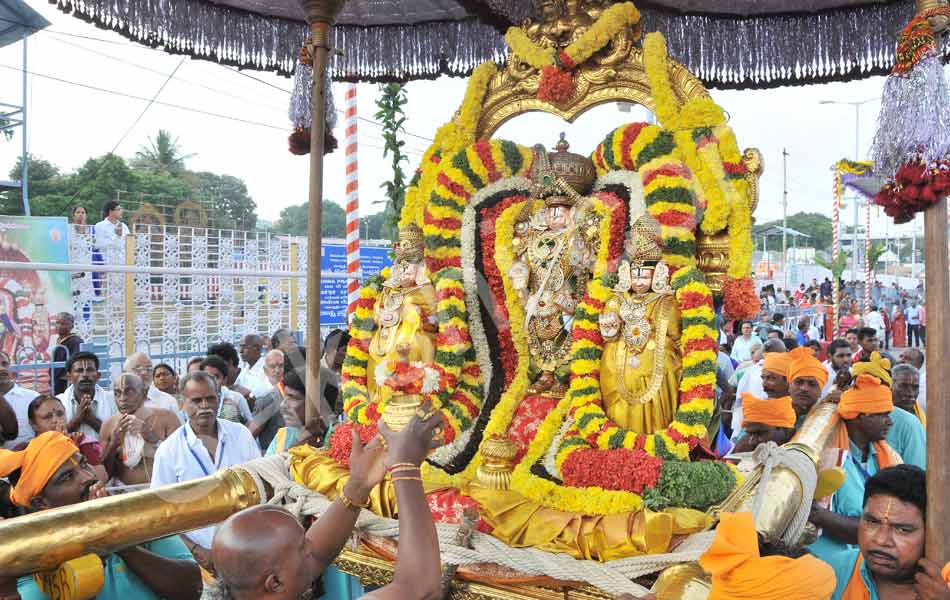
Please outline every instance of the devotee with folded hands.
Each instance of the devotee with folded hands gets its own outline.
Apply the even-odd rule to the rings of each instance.
[[[34,438],[22,452],[0,450],[0,477],[9,477],[12,483],[11,501],[32,512],[68,506],[106,496],[105,489],[71,438],[56,431],[48,431]],[[97,600],[149,600],[161,598],[172,600],[196,600],[201,596],[202,586],[199,569],[187,549],[177,536],[171,536],[115,552],[103,557],[104,584],[96,596]],[[40,589],[32,574],[18,578],[17,590],[22,600],[44,600],[48,598]]]
[[[399,509],[399,550],[392,583],[362,597],[368,600],[434,600],[442,597],[438,539],[430,511],[425,499],[419,467],[432,445],[433,431],[441,422],[436,411],[426,404],[424,416],[415,416],[401,432],[393,432],[380,423],[380,435],[364,447],[355,429],[350,457],[351,473],[334,502],[306,532],[290,513],[280,508],[265,506],[254,507],[233,515],[220,526],[214,538],[212,554],[218,577],[216,588],[210,596],[222,600],[279,599],[291,600],[307,596],[314,580],[333,562],[349,538],[362,508],[368,507],[370,495],[388,472],[395,487]]]

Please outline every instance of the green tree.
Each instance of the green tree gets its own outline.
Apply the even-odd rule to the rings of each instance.
[[[212,226],[221,228],[247,230],[255,230],[257,217],[256,212],[257,206],[253,199],[249,196],[246,185],[241,179],[230,175],[220,175],[208,172],[199,172],[193,174],[194,185],[193,194],[209,207]]]
[[[833,275],[833,281],[837,282],[840,280],[842,275],[846,269],[849,261],[849,258],[847,254],[843,252],[839,252],[836,261],[829,260],[816,256],[815,259],[815,263],[822,267],[830,270]]]
[[[882,242],[874,242],[870,247],[867,258],[872,273],[873,273],[877,263],[887,250],[886,245]]]
[[[390,218],[383,228],[383,237],[394,239],[397,219],[402,209],[407,187],[407,182],[402,164],[408,162],[408,156],[402,152],[405,142],[399,139],[399,134],[405,132],[403,127],[405,120],[404,107],[408,100],[404,86],[397,84],[386,84],[380,86],[381,95],[376,104],[379,110],[374,116],[381,124],[384,143],[384,158],[391,157],[392,179],[380,185],[385,191],[385,211]]]
[[[308,203],[297,205],[288,206],[281,211],[279,220],[274,224],[273,229],[274,233],[282,233],[291,235],[306,236],[308,231],[309,214]],[[344,208],[328,199],[324,199],[321,224],[321,235],[326,238],[345,238],[345,227],[346,217]]]
[[[184,154],[178,143],[178,137],[173,138],[168,130],[160,129],[154,138],[149,138],[148,144],[142,146],[136,154],[132,162],[135,168],[141,170],[171,174],[179,174],[185,171],[184,162],[195,154]]]
[[[830,218],[820,213],[809,213],[801,212],[787,217],[787,226],[808,235],[809,239],[797,241],[799,246],[810,246],[819,251],[830,251],[832,239],[832,223]],[[781,227],[783,223],[781,219],[754,226],[753,235],[757,235],[762,231],[770,227],[777,226]],[[788,245],[792,246],[794,242],[790,240]]]
[[[86,207],[88,215],[89,222],[94,223],[102,219],[102,208],[106,201],[117,199],[121,200],[122,194],[131,194],[139,180],[122,157],[110,153],[100,157],[88,159],[84,165],[73,176],[69,190],[75,199],[74,204],[80,204]]]
[[[35,215],[48,216],[66,216],[73,201],[70,192],[70,176],[64,176],[58,168],[47,160],[28,155],[28,183],[31,213]],[[0,214],[23,214],[22,203],[22,193],[18,190],[11,190],[0,195]],[[18,158],[16,163],[8,175],[11,180],[19,181],[22,173],[22,159]]]

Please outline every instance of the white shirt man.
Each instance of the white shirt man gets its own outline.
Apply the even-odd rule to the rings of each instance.
[[[103,423],[117,412],[114,400],[113,394],[95,384],[95,393],[91,409],[96,418]],[[75,418],[79,405],[79,399],[74,396],[74,386],[70,385],[65,392],[57,396],[63,402],[67,422]],[[99,440],[99,432],[86,423],[82,423],[79,427],[78,431],[93,439]]]
[[[104,256],[108,256],[112,252],[116,252],[123,248],[124,241],[124,237],[130,234],[128,227],[125,224],[118,221],[110,221],[107,217],[95,225],[94,229],[96,247],[102,252]],[[118,232],[119,227],[121,227],[121,236]]]
[[[762,342],[752,336],[752,323],[744,322],[741,327],[742,334],[734,340],[731,354],[731,358],[741,363],[751,359],[751,352],[753,345],[758,344]]]
[[[864,318],[865,326],[870,327],[875,329],[877,333],[877,338],[880,340],[884,340],[886,327],[883,317],[876,307],[871,307],[875,310],[870,311]]]
[[[254,374],[251,370],[245,369],[241,369],[235,380],[235,385],[243,387],[249,390],[255,398],[259,398],[269,393],[273,386],[268,382],[266,377],[263,373],[263,367],[262,367],[260,376]],[[262,364],[264,359],[259,359],[256,364]]]
[[[908,326],[909,325],[914,325],[919,326],[921,322],[920,317],[920,308],[914,302],[914,304],[906,308],[905,313]]]
[[[28,408],[31,401],[40,394],[32,390],[14,384],[5,394],[1,394],[14,411],[16,416],[18,428],[18,433],[16,438],[2,445],[3,448],[11,450],[20,444],[27,442],[32,439],[35,435],[28,418]]]
[[[179,428],[160,444],[156,452],[151,484],[152,488],[198,479],[222,470],[261,457],[260,448],[247,428],[242,425],[210,416],[217,413],[219,401],[215,382],[205,373],[198,372],[186,376],[182,391],[184,408],[189,418],[189,422]],[[212,526],[185,533],[187,547],[195,554],[194,545],[200,546],[199,552],[207,552],[211,547],[216,526]],[[212,456],[202,438],[214,439],[214,455]]]

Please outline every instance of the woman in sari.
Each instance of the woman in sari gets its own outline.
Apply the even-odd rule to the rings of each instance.
[[[894,348],[902,348],[907,347],[907,331],[906,320],[903,308],[901,304],[895,303],[892,307],[892,343]]]

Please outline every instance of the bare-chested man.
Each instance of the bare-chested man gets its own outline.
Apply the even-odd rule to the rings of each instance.
[[[113,387],[116,404],[119,412],[104,423],[101,430],[103,448],[103,461],[109,473],[127,485],[145,484],[150,482],[156,447],[180,426],[179,418],[170,411],[145,406],[146,394],[144,382],[135,374],[123,373]]]

